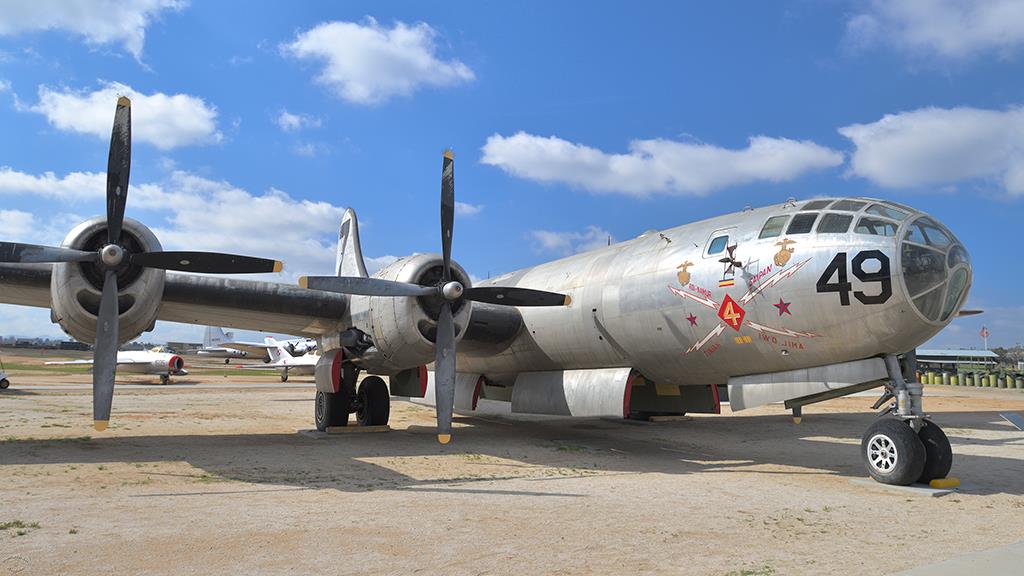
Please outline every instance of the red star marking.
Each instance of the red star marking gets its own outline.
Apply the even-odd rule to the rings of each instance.
[[[784,314],[792,315],[789,309],[790,303],[785,301],[780,298],[779,303],[773,305],[779,310],[779,316],[782,316]]]
[[[691,313],[687,318],[691,326],[697,326],[697,317],[695,316]]]
[[[743,322],[745,312],[741,306],[737,303],[727,294],[724,299],[718,311],[718,316],[729,326],[738,332]]]

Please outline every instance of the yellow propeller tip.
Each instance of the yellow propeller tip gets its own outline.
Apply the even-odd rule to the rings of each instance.
[[[298,285],[303,288],[308,288],[308,278],[305,276],[303,276],[298,279]]]
[[[438,434],[438,440],[440,444],[445,445],[451,442],[451,435],[449,434]]]
[[[124,96],[122,96],[118,98],[117,105],[120,106],[130,107],[131,103],[130,99]]]
[[[283,269],[283,262],[279,261],[275,261],[274,267],[273,268],[273,272],[278,273],[276,272],[281,272]]]
[[[567,306],[571,305],[572,301],[572,299],[570,295],[567,295],[565,296],[564,305]]]
[[[453,160],[454,156],[453,151],[449,149],[448,149],[444,151],[443,156],[449,160]]]
[[[107,429],[110,421],[102,420],[95,420],[94,423],[94,429],[97,431],[103,431]]]
[[[802,418],[800,417],[793,417],[793,423],[796,424],[800,424],[802,420]]]

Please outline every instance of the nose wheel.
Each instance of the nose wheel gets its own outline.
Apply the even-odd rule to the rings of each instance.
[[[876,421],[862,435],[861,451],[865,466],[872,478],[881,483],[895,485],[908,485],[914,483],[926,483],[948,476],[952,463],[951,446],[947,437],[939,426],[925,417],[922,406],[923,386],[916,382],[908,383],[904,380],[903,373],[914,373],[912,352],[905,361],[911,364],[908,370],[904,370],[895,356],[886,356],[885,361],[890,380],[887,391],[876,407],[889,400],[897,400],[882,413],[890,413]]]

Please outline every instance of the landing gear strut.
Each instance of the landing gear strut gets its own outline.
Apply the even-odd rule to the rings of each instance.
[[[875,405],[876,409],[888,402],[895,400],[881,412],[881,418],[872,424],[862,436],[861,451],[868,473],[878,482],[896,485],[908,485],[915,482],[927,483],[934,479],[943,478],[948,474],[952,463],[952,454],[949,441],[939,426],[928,420],[923,410],[923,386],[917,382],[907,382],[903,374],[913,375],[916,370],[914,352],[906,354],[902,368],[896,355],[887,355],[884,359],[889,379],[886,385],[886,391]]]

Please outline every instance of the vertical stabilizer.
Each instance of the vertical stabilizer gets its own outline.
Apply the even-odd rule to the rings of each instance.
[[[273,337],[265,337],[265,344],[267,351],[272,363],[279,363],[293,358],[284,346],[276,341]]]
[[[225,333],[222,328],[218,327],[207,326],[204,333],[204,338],[203,345],[207,348],[213,348],[220,347],[223,343],[232,341],[234,334],[232,333]]]
[[[361,277],[368,277],[361,250],[357,218],[355,212],[352,208],[346,208],[340,226],[336,260],[336,272],[338,276]]]

